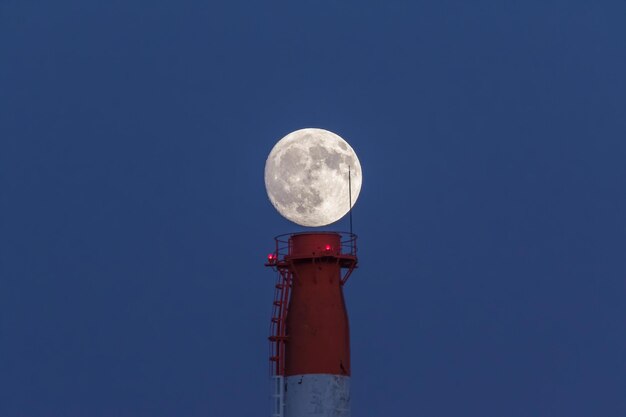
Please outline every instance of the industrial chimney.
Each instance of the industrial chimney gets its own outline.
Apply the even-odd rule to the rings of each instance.
[[[329,232],[306,232],[275,237],[275,251],[269,254],[266,266],[278,271],[271,322],[270,347],[270,360],[273,383],[273,417],[350,417],[350,377],[351,373],[348,317],[342,288],[357,265],[356,236],[351,233]]]

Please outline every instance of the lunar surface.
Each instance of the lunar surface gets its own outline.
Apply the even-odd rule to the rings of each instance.
[[[307,128],[292,132],[283,138],[274,146],[267,159],[265,167],[265,184],[270,201],[282,216],[302,226],[315,227],[328,225],[342,218],[356,202],[361,188],[362,174],[360,163],[354,151],[346,141],[339,136],[327,130],[314,128]],[[349,198],[349,167],[351,174],[352,199]]]

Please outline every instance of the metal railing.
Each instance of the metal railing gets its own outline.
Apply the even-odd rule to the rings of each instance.
[[[303,232],[301,233],[291,233],[279,235],[275,237],[275,246],[274,259],[278,261],[283,259],[292,253],[291,238],[293,236],[305,234],[320,234],[339,235],[340,239],[340,250],[338,255],[351,256],[357,257],[357,235],[349,232]]]

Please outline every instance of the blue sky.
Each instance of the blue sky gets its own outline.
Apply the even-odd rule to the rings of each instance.
[[[108,2],[3,0],[0,4],[0,414],[4,417],[175,417],[184,416],[241,417],[269,414],[268,333],[274,275],[262,265],[276,235],[303,229],[280,217],[266,198],[263,180],[264,160],[277,139],[302,127],[321,127],[342,135],[358,153],[363,169],[364,185],[353,215],[361,265],[345,288],[352,329],[353,412],[355,416],[491,417],[626,416],[626,257],[626,24],[626,3],[619,1],[436,1]],[[329,228],[347,230],[347,218]]]

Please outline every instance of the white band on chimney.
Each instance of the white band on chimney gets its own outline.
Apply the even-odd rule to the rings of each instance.
[[[350,417],[350,377],[337,375],[323,374],[304,374],[285,377],[285,417]]]

